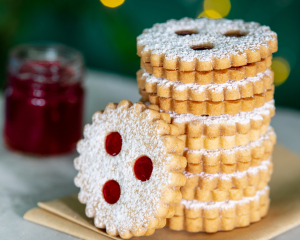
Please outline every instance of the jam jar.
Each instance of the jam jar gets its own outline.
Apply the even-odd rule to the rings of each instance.
[[[71,152],[75,149],[77,141],[81,138],[82,134],[84,98],[83,78],[84,76],[84,63],[82,55],[77,51],[66,46],[58,45],[21,45],[16,47],[10,52],[8,64],[8,79],[5,91],[5,113],[4,138],[5,143],[8,148],[19,152],[43,155],[54,155],[67,153]]]

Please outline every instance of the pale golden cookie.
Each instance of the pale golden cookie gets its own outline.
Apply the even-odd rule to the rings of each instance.
[[[274,85],[272,85],[272,89],[268,90],[261,94],[256,94],[252,97],[235,100],[226,100],[218,102],[208,101],[199,102],[195,101],[185,100],[186,101],[175,100],[171,98],[166,98],[160,97],[155,94],[149,94],[149,100],[152,105],[158,105],[161,110],[166,111],[173,111],[177,113],[182,114],[190,113],[194,115],[203,115],[218,116],[224,114],[234,115],[240,112],[247,112],[252,111],[256,108],[262,107],[266,102],[273,100],[274,90]]]
[[[141,58],[143,62],[150,62],[152,67],[162,67],[169,70],[190,71],[210,71],[214,69],[227,69],[231,67],[243,66],[252,63],[260,61],[268,57],[273,53],[277,51],[277,34],[267,27],[251,21],[247,23],[242,20],[212,19],[202,18],[194,19],[184,18],[180,20],[170,20],[165,23],[159,24],[155,24],[151,29],[145,29],[141,35],[137,37],[137,53]]]
[[[276,136],[273,132],[272,128],[269,128],[270,118],[270,113],[273,112],[274,108],[273,102],[268,102],[262,108],[258,108],[252,112],[240,113],[236,115],[225,115],[213,117],[209,116],[197,116],[171,113],[161,112],[161,117],[168,122],[172,122],[172,126],[177,126],[171,128],[170,134],[176,136],[183,141],[186,148],[190,150],[204,150],[231,149],[240,146],[244,146],[252,142],[260,139],[265,134],[272,135],[275,140]],[[158,109],[157,105],[149,105],[148,108]],[[188,129],[184,127],[188,125]],[[264,119],[266,120],[264,124]]]
[[[265,105],[259,108],[255,108],[253,111],[247,112],[241,112],[235,115],[208,116],[203,116],[188,114],[178,114],[173,112],[169,112],[171,119],[170,123],[177,126],[179,130],[179,135],[185,134],[189,137],[194,138],[204,135],[210,138],[221,136],[233,136],[237,134],[246,134],[253,130],[260,130],[264,125],[268,125],[271,121],[271,117],[273,117],[275,113],[274,100],[267,102],[266,101]]]
[[[136,236],[150,235],[154,233],[155,229],[163,227],[167,219],[174,215],[174,204],[179,203],[182,197],[179,188],[185,184],[186,176],[182,173],[186,166],[186,158],[182,155],[184,148],[184,142],[176,137],[169,134],[172,128],[178,128],[161,119],[159,112],[149,109],[142,103],[133,104],[129,101],[124,100],[117,104],[109,103],[103,112],[96,112],[93,116],[93,123],[85,126],[84,131],[84,139],[79,142],[77,148],[80,156],[74,160],[74,166],[79,172],[75,179],[76,186],[80,187],[79,201],[86,204],[86,215],[94,219],[95,227],[105,228],[109,235],[125,238]]]
[[[172,70],[165,69],[162,67],[152,67],[151,62],[143,62],[141,59],[140,67],[146,71],[154,76],[159,78],[163,78],[170,81],[179,81],[183,83],[197,83],[203,85],[211,83],[224,83],[229,80],[234,80],[236,81],[244,79],[246,77],[255,77],[259,73],[266,71],[267,69],[271,67],[272,60],[272,55],[260,61],[252,63],[248,63],[247,65],[239,67],[233,67],[226,69],[221,70],[201,71],[180,71],[176,69]]]
[[[260,165],[255,167],[251,167],[245,171],[236,171],[230,174],[219,173],[213,174],[209,174],[202,172],[197,174],[193,174],[188,172],[183,172],[187,178],[185,186],[181,187],[181,191],[183,199],[190,200],[195,199],[199,201],[206,202],[210,201],[221,202],[228,200],[233,200],[235,201],[240,200],[244,197],[251,197],[255,196],[256,192],[261,189],[265,188],[270,180],[273,169],[273,165],[271,161],[269,160],[262,161]]]
[[[140,92],[145,91],[149,94],[155,94],[159,97],[167,98],[171,98],[175,100],[188,100],[201,102],[202,101],[212,101],[217,102],[227,100],[234,100],[252,97],[256,94],[261,94],[268,90],[272,89],[272,85],[274,80],[273,72],[268,69],[264,72],[259,74],[254,77],[249,77],[239,81],[228,80],[226,83],[213,83],[202,85],[195,83],[183,83],[176,81],[169,81],[162,78],[157,78],[152,75],[147,73],[143,70],[138,70],[137,75],[138,86]]]
[[[195,200],[182,200],[181,203],[176,205],[175,211],[175,215],[173,218],[169,219],[167,224],[170,229],[179,231],[180,230],[185,230],[189,232],[207,232],[228,231],[238,227],[243,227],[247,226],[251,223],[259,221],[267,214],[270,202],[269,197],[269,188],[268,186],[257,192],[254,197],[245,197],[241,200],[237,201],[213,202],[202,202]]]
[[[196,138],[187,137],[186,135],[182,135],[178,136],[178,138],[184,141],[186,147],[191,150],[199,150],[204,149],[208,150],[225,149],[229,149],[233,148],[237,146],[244,146],[248,144],[249,142],[258,140],[259,139],[261,135],[265,134],[268,130],[269,126],[269,124],[265,125],[264,125],[258,130],[252,130],[248,132],[250,133],[244,134],[238,134],[228,137],[230,136],[222,136],[213,138],[205,137],[207,136],[194,137]]]
[[[238,146],[244,146],[253,141],[257,140],[268,131],[269,124],[265,125],[264,125],[258,130],[250,130],[248,133],[244,134],[238,134],[231,136],[220,136],[212,138],[204,136],[196,137],[187,137],[187,135],[179,135],[178,138],[184,141],[185,147],[191,150],[201,150],[203,149],[208,150],[227,149],[231,149]]]
[[[262,161],[269,159],[273,151],[273,148],[276,142],[276,135],[273,129],[269,128],[266,134],[262,135],[258,140],[250,142],[247,144],[242,146],[238,146],[228,149],[224,149],[208,150],[204,149],[198,150],[191,150],[186,148],[184,152],[184,156],[186,156],[188,163],[186,169],[189,172],[195,174],[203,172],[210,174],[222,173],[229,174],[233,173],[236,171],[247,171],[251,167],[259,166]]]
[[[179,131],[177,134],[180,135],[185,135],[190,138],[197,138],[203,136],[210,138],[215,138],[221,136],[233,136],[238,134],[242,135],[250,133],[251,131],[257,133],[262,132],[261,130],[263,126],[267,126],[270,122],[275,113],[274,101],[273,100],[266,103],[263,107],[254,109],[253,111],[247,112],[241,112],[235,115],[207,116],[196,115],[190,114],[178,114],[174,112],[167,112],[161,111],[161,117],[167,122],[177,126]],[[156,105],[149,105],[148,107],[153,109],[159,111],[159,107]]]

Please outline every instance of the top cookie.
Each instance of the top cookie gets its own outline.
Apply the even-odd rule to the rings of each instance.
[[[247,23],[242,20],[212,19],[202,18],[196,19],[184,18],[180,20],[170,20],[165,23],[159,24],[155,24],[151,29],[145,29],[141,35],[137,37],[137,54],[141,57],[143,62],[149,63],[154,67],[164,67],[165,69],[185,71],[210,71],[214,69],[226,69],[232,67],[240,66],[259,61],[266,58],[277,51],[277,34],[267,27],[251,21]]]

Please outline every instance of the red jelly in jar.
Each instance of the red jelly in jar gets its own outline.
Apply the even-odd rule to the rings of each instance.
[[[53,155],[67,153],[75,149],[77,141],[81,138],[82,134],[84,91],[82,84],[84,71],[83,60],[82,55],[77,51],[61,45],[24,45],[15,48],[11,51],[8,68],[8,83],[5,92],[5,116],[4,137],[6,145],[13,150],[29,153],[43,155]]]

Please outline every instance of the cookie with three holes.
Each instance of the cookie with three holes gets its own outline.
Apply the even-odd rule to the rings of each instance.
[[[258,62],[271,56],[272,53],[276,52],[278,48],[277,39],[277,34],[268,27],[254,22],[245,22],[241,20],[214,19],[200,18],[196,19],[184,18],[180,20],[170,20],[165,23],[156,24],[151,28],[145,29],[141,35],[137,37],[137,53],[141,58],[144,63],[148,63],[153,67],[162,67],[169,70],[178,70],[182,72],[220,70],[235,67],[244,66],[250,63]]]
[[[75,179],[75,185],[80,187],[79,198],[80,202],[86,204],[86,215],[94,219],[95,226],[99,228],[105,228],[109,235],[122,237],[127,239],[134,236],[152,235],[156,229],[165,226],[167,218],[173,217],[175,210],[175,204],[180,202],[182,197],[179,187],[184,186],[186,178],[183,172],[187,163],[186,159],[183,155],[184,142],[171,134],[177,127],[162,120],[160,112],[150,109],[143,103],[133,104],[129,101],[124,100],[117,104],[109,103],[103,112],[99,111],[94,114],[92,124],[87,124],[84,129],[84,138],[78,144],[77,149],[80,155],[74,161],[75,168],[79,171]]]

